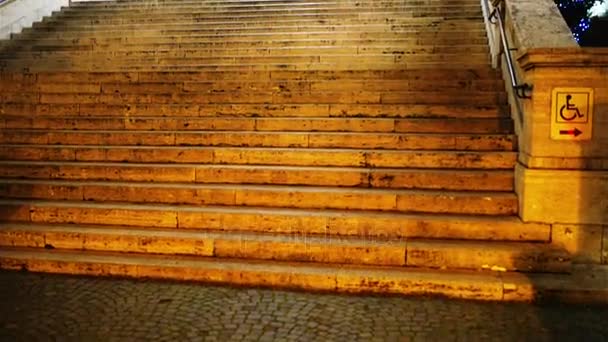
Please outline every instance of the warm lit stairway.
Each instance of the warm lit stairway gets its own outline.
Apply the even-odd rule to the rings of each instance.
[[[415,293],[434,293],[467,298],[504,299],[503,271],[570,272],[569,256],[550,245],[550,225],[522,223],[517,216],[518,204],[513,188],[517,146],[499,73],[491,68],[480,6],[477,0],[287,0],[229,1],[128,0],[76,3],[0,45],[0,128],[0,190],[1,194],[0,267],[40,271],[185,279],[237,284],[283,286],[325,290]]]

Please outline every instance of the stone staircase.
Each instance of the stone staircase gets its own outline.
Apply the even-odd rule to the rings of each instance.
[[[500,74],[490,66],[480,5],[474,0],[321,0],[195,1],[126,0],[76,3],[0,45],[0,157],[0,267],[48,272],[166,278],[247,285],[278,286],[335,291],[437,294],[466,298],[505,299],[508,291],[505,278],[519,272],[570,272],[570,256],[550,244],[550,225],[521,223],[513,187],[517,148]]]

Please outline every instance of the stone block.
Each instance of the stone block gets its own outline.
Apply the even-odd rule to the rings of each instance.
[[[602,226],[596,225],[555,224],[552,227],[552,235],[551,239],[553,244],[565,249],[570,255],[574,263],[595,263],[597,264],[601,262],[602,244]]]
[[[529,169],[519,164],[516,168],[516,191],[519,197],[521,218],[526,222],[560,223],[567,224],[593,224],[600,225],[608,222],[608,177],[608,171],[556,170],[539,170]]]

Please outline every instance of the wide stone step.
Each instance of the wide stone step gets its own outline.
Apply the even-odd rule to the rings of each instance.
[[[275,82],[290,81],[311,82],[320,81],[329,82],[338,80],[349,81],[388,81],[392,80],[411,81],[431,81],[440,84],[447,81],[456,83],[460,82],[487,81],[501,82],[499,73],[488,65],[475,68],[463,68],[445,65],[434,70],[422,69],[394,70],[324,70],[290,71],[283,70],[269,71],[218,71],[196,72],[130,72],[118,73],[101,71],[89,72],[62,72],[33,74],[20,72],[14,73],[0,73],[0,83],[5,84],[70,83],[88,83],[92,84],[113,83],[172,83],[183,82],[194,83],[217,82]],[[449,77],[455,78],[450,81]]]
[[[222,183],[231,184],[292,185],[327,186],[404,189],[465,190],[478,191],[513,191],[514,176],[512,171],[490,170],[440,170],[418,169],[395,169],[316,167],[302,167],[242,165],[147,164],[66,162],[27,162],[1,161],[0,166],[0,177],[9,178],[55,180],[90,180],[95,181],[189,183],[214,184]]]
[[[206,52],[210,55],[217,54],[232,54],[236,51],[249,54],[303,54],[310,51],[325,51],[330,54],[335,53],[344,54],[348,53],[357,54],[439,54],[443,53],[452,54],[469,52],[476,54],[487,53],[489,48],[483,45],[464,45],[460,46],[440,45],[430,45],[426,46],[393,44],[384,46],[379,42],[346,40],[342,41],[308,40],[295,40],[293,41],[265,41],[261,43],[241,42],[224,42],[159,44],[155,42],[148,44],[135,44],[99,45],[87,44],[75,45],[70,41],[64,46],[34,45],[17,45],[16,49],[0,51],[1,56],[39,57],[58,55],[70,55],[105,54],[122,55],[137,54],[200,53]]]
[[[374,56],[383,55],[401,56],[408,61],[422,59],[431,61],[443,56],[447,58],[454,57],[454,60],[460,60],[456,56],[464,55],[465,49],[439,49],[432,47],[426,48],[413,48],[405,49],[392,47],[333,46],[273,47],[220,49],[186,49],[177,46],[171,49],[150,48],[137,50],[129,49],[110,49],[78,50],[68,51],[64,50],[54,51],[35,51],[29,50],[13,52],[0,52],[0,59],[6,60],[17,59],[23,60],[34,59],[70,58],[78,59],[123,57],[128,58],[138,57],[145,58],[150,57],[187,58],[204,58],[230,56],[280,56],[317,55],[330,56],[334,55],[343,56]],[[489,51],[487,47],[480,46],[466,50],[472,59],[478,58],[485,59]]]
[[[248,260],[272,260],[296,262],[435,268],[449,269],[494,270],[534,272],[569,272],[571,267],[568,254],[547,244],[490,242],[401,239],[395,240],[332,236],[302,235],[284,235],[237,232],[208,232],[148,229],[108,226],[44,225],[30,225],[14,223],[0,224],[0,247],[21,247],[110,252],[196,256],[218,258],[218,262],[225,258],[236,258]]]
[[[454,298],[493,301],[531,301],[538,299],[537,292],[542,294],[563,293],[564,288],[554,284],[566,282],[571,285],[575,280],[560,275],[537,277],[533,280],[513,273],[498,273],[467,271],[445,271],[416,268],[336,265],[329,264],[313,265],[305,263],[290,263],[273,261],[217,260],[213,258],[141,255],[120,253],[47,250],[22,248],[0,250],[0,269],[80,275],[165,279],[185,281],[196,281],[205,283],[263,287],[298,289],[352,293],[373,293],[427,296],[432,295]]]
[[[491,91],[475,91],[463,92],[455,90],[449,91],[353,91],[319,91],[297,92],[282,91],[276,92],[256,92],[243,90],[232,92],[204,92],[184,91],[178,92],[149,94],[135,93],[70,93],[4,92],[0,94],[0,98],[4,104],[99,104],[106,105],[171,104],[175,103],[196,105],[205,104],[266,104],[270,106],[284,104],[345,104],[396,105],[403,104],[420,105],[424,104],[433,105],[465,105],[473,103],[478,106],[485,106],[489,107],[506,104],[506,93]]]
[[[201,28],[209,27],[213,28],[236,27],[240,24],[243,27],[268,27],[287,26],[332,25],[338,26],[347,25],[377,25],[381,24],[385,27],[393,27],[413,28],[431,31],[440,31],[448,29],[464,29],[479,30],[483,29],[483,22],[471,20],[450,20],[438,19],[431,22],[413,18],[403,18],[385,14],[373,14],[362,16],[357,14],[335,15],[326,15],[314,17],[294,18],[279,18],[271,21],[249,20],[234,21],[233,18],[225,20],[210,20],[190,22],[194,19],[174,20],[167,22],[141,22],[137,24],[123,24],[120,19],[116,22],[116,18],[121,18],[118,11],[109,22],[102,21],[96,22],[78,19],[62,18],[60,16],[46,17],[43,21],[34,23],[33,27],[21,32],[68,30],[75,30],[80,29],[85,30],[102,29],[135,29],[139,26],[149,29],[153,28],[170,29],[195,26]],[[165,18],[164,13],[159,19]],[[91,19],[95,19],[94,15]]]
[[[327,187],[279,186],[217,184],[197,184],[118,182],[69,181],[0,179],[0,193],[3,198],[54,200],[82,200],[87,201],[141,203],[235,206],[316,209],[365,210],[425,213],[491,215],[513,215],[517,213],[518,202],[515,194],[502,192],[455,192],[424,190],[397,190]]]
[[[460,79],[426,79],[376,80],[372,79],[360,80],[287,80],[250,81],[246,80],[211,80],[196,82],[97,82],[81,82],[77,83],[69,82],[46,82],[42,81],[32,82],[26,81],[19,83],[9,80],[0,80],[0,92],[4,93],[17,92],[65,93],[87,93],[154,94],[189,92],[187,93],[206,92],[210,93],[233,92],[307,92],[368,91],[384,92],[433,91],[441,90],[450,91],[498,91],[505,88],[499,79],[464,80]]]
[[[298,118],[303,119],[326,118],[353,118],[438,119],[444,119],[447,125],[450,119],[507,119],[504,108],[497,106],[442,105],[390,104],[249,104],[245,103],[237,104],[233,103],[221,104],[113,104],[104,104],[100,103],[82,104],[78,103],[66,104],[0,103],[0,111],[3,115],[20,116],[33,120],[40,116],[52,116],[56,118],[61,118],[73,116],[86,117],[108,116],[126,119],[130,117],[149,116],[157,116],[174,117],[178,116],[216,118]]]
[[[139,24],[144,31],[154,31],[167,33],[175,30],[198,29],[208,32],[214,28],[219,32],[246,32],[251,30],[263,32],[262,28],[275,32],[304,31],[302,32],[329,31],[360,32],[365,31],[364,25],[369,25],[371,31],[383,32],[416,30],[429,33],[437,33],[451,27],[457,30],[471,30],[471,33],[478,33],[482,31],[482,17],[444,18],[438,17],[416,18],[404,16],[396,16],[390,12],[384,15],[374,14],[366,16],[359,14],[351,15],[319,14],[302,14],[291,14],[271,16],[259,16],[255,15],[236,17],[228,16],[216,16],[181,18],[155,18],[143,17],[139,19],[131,19],[116,17],[111,17],[106,19],[98,18],[76,20],[67,18],[56,25],[54,21],[45,21],[24,32],[26,34],[36,33],[49,34],[58,31],[73,32],[77,28],[82,28],[84,33],[98,27],[101,34],[122,29],[132,33]],[[220,22],[224,23],[217,26],[195,25],[199,22]],[[335,23],[331,21],[335,17],[351,21]],[[298,24],[292,23],[298,17],[308,22]],[[237,24],[241,21],[246,21],[239,31]],[[56,18],[52,20],[60,20],[64,18]],[[284,20],[278,23],[274,20]],[[159,24],[168,24],[163,27]]]
[[[192,131],[188,132],[174,131],[161,131],[147,132],[127,130],[104,131],[44,130],[11,130],[9,131],[0,131],[0,144],[96,145],[141,146],[209,146],[311,148],[341,148],[364,149],[413,150],[502,151],[511,151],[515,149],[516,140],[514,136],[507,135],[469,134],[360,133],[350,132],[277,132],[233,131]]]
[[[10,116],[4,115],[0,120],[0,127],[8,129],[26,130],[31,129],[42,129],[101,130],[129,130],[146,131],[169,130],[192,131],[204,130],[227,131],[248,131],[271,132],[278,131],[355,132],[398,133],[442,133],[465,134],[511,134],[513,130],[513,122],[510,118],[478,119],[474,118],[458,119],[428,119],[420,118],[402,119],[380,118],[266,118],[254,117],[206,117],[200,118],[171,116],[167,117],[150,116],[104,117],[34,116]]]
[[[73,8],[91,8],[138,7],[145,6],[149,7],[162,6],[196,5],[221,6],[253,6],[276,5],[283,5],[288,6],[292,4],[312,3],[321,2],[317,0],[313,1],[307,0],[257,0],[254,2],[243,3],[242,0],[202,0],[198,1],[192,0],[157,0],[153,2],[149,0],[133,1],[135,0],[123,1],[118,2],[112,1],[87,1],[83,2],[79,1],[74,2],[70,7]],[[475,0],[408,0],[407,3],[416,4],[476,4]],[[357,2],[363,5],[382,4],[403,3],[403,0],[383,0],[381,1],[363,0]],[[333,3],[338,1],[329,1]]]
[[[482,12],[480,5],[445,7],[447,6],[412,6],[402,5],[375,7],[356,6],[346,7],[327,6],[322,5],[306,7],[260,8],[255,9],[245,8],[200,7],[178,8],[173,7],[158,10],[152,7],[146,11],[130,9],[121,11],[122,17],[126,19],[140,20],[157,15],[163,14],[172,19],[176,20],[194,18],[203,19],[221,17],[249,18],[254,17],[258,18],[303,15],[314,15],[318,14],[331,15],[346,13],[353,13],[363,16],[369,13],[385,13],[395,17],[408,17],[421,19],[442,19],[446,18],[453,19],[472,19],[481,18]],[[54,14],[61,14],[59,18],[80,18],[100,21],[112,18],[116,11],[101,9],[92,9],[84,11],[73,11],[67,10],[60,12],[54,12]]]
[[[344,6],[344,2],[307,1],[303,2],[295,1],[288,1],[270,2],[258,1],[254,3],[230,2],[219,1],[215,2],[176,2],[172,3],[164,2],[145,3],[107,2],[89,2],[88,4],[81,2],[74,2],[68,7],[62,7],[62,11],[68,11],[74,13],[84,13],[92,11],[116,12],[133,11],[152,11],[172,9],[172,10],[205,8],[210,9],[216,8],[224,10],[247,9],[253,11],[260,9],[293,9],[320,6]],[[412,6],[446,8],[446,9],[463,6],[470,7],[475,6],[479,7],[479,3],[474,1],[456,1],[452,2],[444,1],[385,1],[367,2],[359,1],[357,8],[368,8],[388,6]]]
[[[321,26],[315,29],[294,27],[272,29],[266,28],[260,28],[208,29],[198,28],[143,30],[112,31],[98,32],[93,31],[57,32],[37,32],[25,33],[14,36],[11,40],[18,42],[25,40],[34,40],[38,41],[64,39],[97,39],[102,43],[106,40],[119,38],[128,39],[134,42],[143,38],[158,38],[159,42],[163,42],[162,38],[167,39],[183,41],[189,39],[193,42],[210,39],[222,40],[237,39],[243,39],[251,37],[267,40],[298,38],[336,39],[352,39],[356,38],[367,39],[377,38],[382,39],[400,39],[412,35],[420,41],[430,45],[434,42],[441,44],[461,42],[467,42],[471,44],[472,39],[476,44],[487,41],[486,34],[481,30],[463,30],[439,32],[429,31],[422,31],[406,28],[402,29],[383,26],[378,27],[362,25],[354,28],[345,27],[339,28]]]
[[[90,73],[99,70],[118,73],[153,72],[162,72],[166,73],[175,72],[211,72],[224,71],[229,72],[284,71],[330,71],[334,70],[367,71],[401,71],[410,68],[418,70],[423,69],[433,70],[445,66],[446,62],[439,61],[433,62],[407,63],[398,63],[394,62],[388,63],[359,61],[359,62],[330,63],[326,62],[302,63],[263,63],[259,62],[245,63],[236,63],[232,62],[211,64],[159,64],[158,59],[153,59],[153,62],[137,64],[117,63],[104,62],[102,65],[91,62],[73,64],[67,60],[50,63],[40,63],[20,64],[16,62],[8,66],[0,67],[0,73],[11,72],[37,73],[42,72],[83,72]],[[466,61],[461,64],[453,64],[453,68],[474,69],[488,65],[484,63],[474,64]]]
[[[42,224],[112,225],[137,227],[178,228],[184,231],[190,229],[201,231],[263,232],[306,235],[312,234],[350,236],[365,236],[369,237],[442,239],[492,241],[550,242],[551,226],[547,224],[523,223],[519,218],[512,216],[487,216],[434,214],[430,215],[395,213],[372,211],[289,209],[274,208],[195,206],[181,205],[177,206],[163,205],[112,203],[100,203],[77,201],[0,200],[0,214],[5,222],[16,222]]]
[[[47,145],[0,145],[0,160],[28,160],[106,162],[167,163],[181,164],[185,163],[248,165],[331,166],[395,168],[440,168],[461,169],[465,168],[482,169],[513,169],[518,155],[514,152],[468,151],[415,151],[337,149],[261,148],[210,147],[125,146]]]
[[[90,37],[86,38],[78,37],[70,39],[58,38],[46,38],[16,37],[12,40],[0,41],[0,47],[7,53],[13,51],[48,51],[74,49],[91,51],[109,49],[119,50],[130,49],[151,49],[162,48],[176,49],[197,48],[213,46],[218,48],[280,46],[286,47],[330,44],[334,46],[355,45],[361,48],[380,46],[398,49],[427,48],[457,48],[469,46],[487,49],[487,38],[454,37],[447,40],[439,41],[429,38],[421,38],[414,35],[409,35],[397,37],[383,37],[384,34],[368,32],[347,34],[338,33],[332,34],[324,33],[304,34],[294,33],[290,35],[271,36],[251,34],[238,36],[234,35],[223,36],[209,35],[183,36],[139,37],[141,36],[104,38]],[[380,36],[374,38],[369,36]]]

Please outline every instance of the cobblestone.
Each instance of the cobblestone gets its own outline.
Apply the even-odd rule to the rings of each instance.
[[[77,277],[8,272],[0,272],[0,341],[250,341],[551,341],[608,341],[608,307],[590,307],[559,304],[531,305],[516,303],[492,303],[457,301],[438,298],[416,298],[317,294],[271,290],[205,286],[198,284]]]

